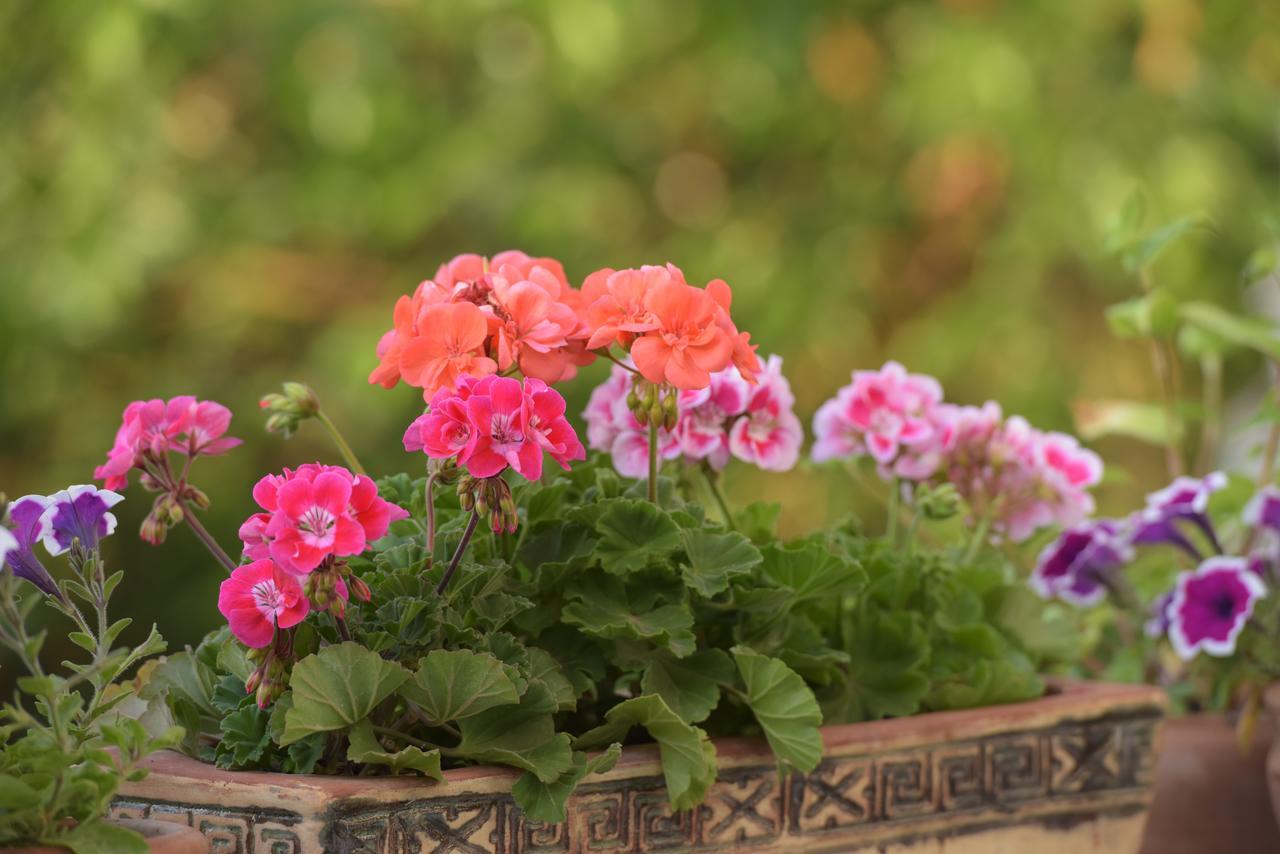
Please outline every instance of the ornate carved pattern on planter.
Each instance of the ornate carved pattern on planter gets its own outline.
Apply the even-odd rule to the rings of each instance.
[[[841,755],[833,750],[814,772],[781,777],[766,755],[754,755],[754,764],[728,765],[700,808],[675,814],[669,809],[661,776],[649,774],[584,785],[570,802],[567,822],[553,826],[527,821],[503,788],[400,800],[352,795],[329,799],[318,816],[278,809],[264,809],[126,795],[117,800],[115,814],[168,819],[196,826],[211,840],[215,854],[290,854],[313,850],[407,854],[422,852],[537,854],[556,852],[632,852],[766,848],[850,850],[941,835],[954,836],[1033,822],[1060,828],[1105,817],[1140,818],[1149,800],[1159,705],[1024,731],[1005,731],[976,737]]]

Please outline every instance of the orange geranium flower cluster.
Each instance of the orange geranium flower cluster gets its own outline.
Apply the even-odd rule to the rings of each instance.
[[[379,363],[369,380],[390,389],[401,380],[422,390],[427,400],[439,389],[456,389],[460,377],[520,373],[552,384],[572,377],[577,369],[614,345],[629,353],[638,371],[653,383],[681,389],[707,388],[711,375],[733,364],[751,382],[760,367],[747,334],[739,332],[730,317],[731,291],[721,279],[710,282],[705,289],[691,286],[673,264],[624,270],[602,269],[588,276],[580,290],[571,287],[559,261],[531,257],[520,251],[507,251],[490,258],[463,254],[443,265],[410,296],[400,297],[394,311],[394,328],[384,335],[377,348]]]

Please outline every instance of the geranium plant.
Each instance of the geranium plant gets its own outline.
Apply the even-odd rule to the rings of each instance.
[[[263,477],[251,491],[256,508],[239,529],[241,559],[232,561],[194,517],[205,502],[186,465],[170,465],[174,436],[187,435],[186,457],[229,449],[225,420],[206,413],[196,438],[187,404],[133,403],[102,475],[117,485],[134,469],[158,498],[142,534],[154,543],[172,526],[186,521],[228,572],[217,603],[227,625],[154,669],[145,689],[186,731],[185,749],[225,768],[337,774],[415,773],[439,779],[445,769],[479,762],[522,770],[512,793],[533,820],[561,820],[567,798],[587,775],[605,770],[635,740],[658,743],[671,805],[682,810],[698,804],[717,774],[714,735],[762,733],[783,768],[814,769],[823,754],[819,725],[1032,698],[1045,690],[1038,673],[1071,654],[1048,607],[1023,585],[1004,549],[1038,530],[1081,521],[1101,465],[1067,436],[1037,431],[991,404],[980,410],[944,403],[938,383],[897,366],[861,373],[817,414],[814,460],[864,476],[860,459],[872,460],[889,507],[884,535],[870,535],[855,518],[787,541],[777,536],[778,505],[762,501],[734,508],[720,489],[719,472],[735,462],[778,472],[799,464],[805,434],[779,357],[762,360],[731,316],[731,289],[720,279],[698,288],[674,265],[596,271],[574,288],[556,261],[507,251],[491,258],[459,256],[397,303],[369,382],[420,388],[428,406],[402,436],[409,472],[371,479],[309,388],[293,382],[261,401],[271,430],[288,434],[314,418],[333,436],[344,466],[310,463]],[[584,444],[556,387],[598,358],[613,363],[585,411]]]

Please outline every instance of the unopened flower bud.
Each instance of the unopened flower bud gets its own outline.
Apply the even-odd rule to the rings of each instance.
[[[919,492],[917,499],[921,513],[928,519],[934,521],[942,521],[953,517],[958,514],[960,510],[961,500],[954,486],[948,482]]]
[[[641,402],[634,388],[632,388],[628,393],[626,397],[627,408],[633,412],[640,408]]]
[[[256,692],[263,679],[263,672],[264,668],[260,667],[252,672],[245,683],[245,693],[247,694]]]
[[[285,397],[296,412],[303,417],[310,417],[318,413],[320,408],[317,397],[312,389],[304,384],[296,382],[284,382],[283,387]]]
[[[348,583],[351,594],[361,601],[366,602],[371,601],[372,594],[370,588],[360,577],[352,575],[349,580]]]
[[[158,492],[163,490],[164,486],[149,473],[144,471],[140,475],[140,483],[147,491],[154,492]]]
[[[168,524],[157,519],[155,509],[142,521],[139,533],[140,539],[152,545],[159,545],[164,542],[167,534]]]
[[[665,410],[662,402],[655,399],[649,408],[649,419],[650,423],[662,425],[665,420]]]
[[[183,491],[183,498],[193,504],[198,508],[204,510],[210,508],[210,502],[206,494],[201,490],[188,484]]]

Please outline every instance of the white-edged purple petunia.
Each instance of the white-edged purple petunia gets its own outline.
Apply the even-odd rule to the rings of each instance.
[[[1030,580],[1031,587],[1044,599],[1059,598],[1080,606],[1092,606],[1102,601],[1107,593],[1107,575],[1132,559],[1132,550],[1122,535],[1118,524],[1108,519],[1079,524],[1067,529],[1041,551]]]
[[[14,527],[12,531],[0,530],[10,534],[14,541],[14,547],[4,555],[4,561],[16,575],[29,581],[48,595],[55,596],[59,595],[56,583],[34,552],[35,544],[41,541],[46,531],[43,517],[50,500],[40,495],[27,495],[9,503],[9,517]]]
[[[1202,651],[1214,656],[1228,656],[1234,652],[1237,639],[1252,613],[1256,601],[1266,595],[1266,585],[1250,567],[1246,558],[1218,556],[1207,559],[1195,570],[1181,573],[1178,577],[1168,609],[1168,636],[1177,654],[1186,661]]]
[[[120,494],[88,484],[72,486],[48,497],[48,503],[41,518],[43,543],[51,555],[59,555],[70,549],[73,540],[78,540],[81,547],[87,550],[96,549],[101,539],[114,532],[117,518],[108,510],[124,498]]]
[[[1280,490],[1273,486],[1266,486],[1253,497],[1246,506],[1243,512],[1243,519],[1246,524],[1255,528],[1261,527],[1280,532]]]
[[[1202,478],[1178,477],[1167,487],[1149,495],[1146,500],[1146,507],[1132,518],[1131,542],[1139,545],[1168,544],[1181,548],[1198,560],[1202,557],[1199,550],[1186,535],[1178,523],[1189,522],[1201,531],[1216,551],[1221,554],[1222,549],[1207,513],[1209,497],[1226,486],[1228,477],[1221,472],[1214,472]]]

